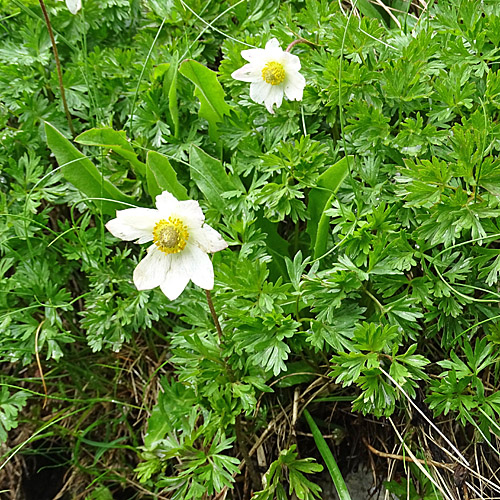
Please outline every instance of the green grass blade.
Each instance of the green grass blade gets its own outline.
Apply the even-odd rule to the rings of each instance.
[[[340,500],[351,500],[349,492],[336,462],[330,449],[327,444],[314,420],[308,411],[304,409],[304,415],[308,423],[317,447],[328,469],[333,481]]]

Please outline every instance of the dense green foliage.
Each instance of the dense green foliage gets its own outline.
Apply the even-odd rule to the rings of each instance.
[[[0,206],[0,345],[3,370],[0,395],[0,440],[7,443],[3,464],[41,437],[67,442],[67,462],[82,474],[86,498],[108,498],[120,482],[129,496],[163,494],[162,498],[202,500],[234,486],[241,462],[279,412],[294,405],[294,391],[318,386],[297,403],[319,419],[327,419],[335,401],[349,400],[354,414],[406,423],[418,409],[438,423],[444,415],[457,421],[455,444],[462,452],[469,443],[483,442],[493,455],[500,411],[498,384],[500,237],[500,63],[500,5],[496,2],[440,2],[421,12],[401,1],[392,18],[366,1],[359,4],[362,13],[326,0],[210,2],[199,0],[84,0],[84,10],[72,16],[63,2],[47,1],[63,67],[64,85],[77,136],[72,139],[62,105],[49,36],[36,0],[0,0]],[[218,337],[203,291],[191,285],[172,303],[159,290],[137,291],[132,281],[133,270],[146,248],[116,240],[103,227],[119,208],[154,206],[154,197],[166,188],[180,199],[198,199],[210,224],[225,236],[230,248],[213,255],[216,283],[212,296],[224,335]],[[285,47],[299,37],[312,43],[295,45],[307,83],[302,102],[285,101],[273,116],[250,99],[248,84],[234,80],[230,74],[244,64],[240,52],[248,46],[262,47],[273,36]],[[256,499],[323,498],[315,479],[321,467],[308,456],[294,430],[297,414],[274,452],[268,448],[264,483],[252,486]],[[412,468],[415,485],[388,484],[393,494],[450,498],[416,467]],[[407,446],[422,459],[423,447],[409,435]],[[452,454],[443,462],[464,461],[445,441],[439,443]],[[7,433],[24,428],[23,441],[7,441]]]

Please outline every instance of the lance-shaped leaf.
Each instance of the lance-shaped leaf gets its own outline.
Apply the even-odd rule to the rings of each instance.
[[[172,58],[171,63],[166,63],[159,65],[155,68],[155,78],[163,77],[163,93],[168,98],[169,108],[169,115],[167,118],[169,125],[174,131],[174,137],[178,138],[180,129],[179,122],[179,115],[177,97],[178,60],[178,54],[176,53]]]
[[[188,196],[187,191],[183,185],[178,182],[176,173],[169,161],[167,157],[154,151],[149,151],[147,156],[146,167],[146,176],[149,194],[154,199],[157,195],[166,190],[173,194],[178,200],[187,200]]]
[[[114,215],[116,210],[125,208],[123,204],[114,202],[110,200],[122,201],[129,203],[133,203],[134,199],[124,194],[106,179],[102,175],[94,164],[85,156],[53,126],[45,121],[45,129],[48,146],[54,154],[64,176],[66,180],[72,184],[83,193],[90,198],[97,198],[94,202],[105,214]],[[98,198],[107,198],[111,201],[98,200]]]
[[[195,86],[194,94],[200,101],[200,105],[199,116],[207,120],[209,124],[209,134],[211,139],[217,143],[219,135],[217,124],[223,120],[223,116],[229,114],[230,107],[224,100],[225,94],[218,80],[215,72],[193,60],[184,60],[179,67],[179,72],[191,81]]]
[[[223,212],[228,201],[222,195],[227,192],[235,189],[235,186],[228,176],[220,160],[212,157],[196,146],[192,146],[189,153],[191,177],[213,207]]]
[[[311,238],[311,245],[314,250],[314,258],[317,258],[326,252],[326,247],[329,231],[329,218],[324,212],[330,207],[336,192],[347,175],[349,162],[353,160],[353,156],[343,158],[335,164],[329,167],[318,179],[316,188],[311,189],[309,196],[308,210],[310,217],[307,227],[307,231]]]
[[[141,175],[145,175],[146,169],[144,163],[138,160],[137,155],[128,141],[126,137],[125,131],[117,131],[108,127],[103,128],[95,128],[84,132],[75,139],[75,142],[84,145],[105,147],[111,149],[117,154],[128,160],[134,167],[137,173]]]
[[[386,25],[388,24],[385,17],[379,9],[368,0],[357,0],[357,6],[361,13],[366,17],[375,19],[379,20],[382,24]]]

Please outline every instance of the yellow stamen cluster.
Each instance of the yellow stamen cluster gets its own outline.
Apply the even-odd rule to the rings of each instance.
[[[283,65],[277,62],[268,62],[262,70],[262,77],[265,82],[274,85],[279,85],[284,81],[285,77],[285,71]]]
[[[153,239],[154,243],[160,250],[166,254],[173,254],[182,251],[186,246],[189,235],[187,228],[181,220],[170,216],[168,220],[162,219],[156,224],[153,230]]]

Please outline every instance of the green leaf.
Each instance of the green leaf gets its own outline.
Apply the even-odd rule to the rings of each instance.
[[[178,182],[176,173],[169,161],[167,157],[154,151],[149,151],[147,155],[146,166],[146,176],[149,194],[154,199],[157,195],[166,190],[173,194],[178,200],[187,200],[188,196],[186,188]]]
[[[354,156],[349,156],[343,158],[333,165],[328,168],[317,180],[317,187],[312,189],[309,194],[309,200],[308,209],[310,217],[307,226],[307,231],[311,238],[311,245],[314,250],[314,258],[321,256],[326,250],[327,240],[329,232],[329,217],[324,213],[330,206],[336,193],[349,171],[349,162],[353,160]]]
[[[314,459],[310,458],[302,459],[297,459],[296,445],[292,445],[289,449],[285,449],[280,452],[278,459],[271,464],[262,481],[264,488],[262,491],[257,492],[252,496],[252,500],[287,500],[288,498],[281,482],[287,475],[289,483],[289,493],[294,495],[292,498],[298,498],[304,500],[312,500],[320,497],[321,487],[313,483],[305,477],[304,473],[309,474],[323,471],[323,468],[320,464],[314,463]]]
[[[277,386],[281,388],[292,387],[292,386],[304,383],[309,382],[315,378],[314,369],[308,362],[304,361],[298,361],[287,364],[287,374],[282,378],[278,380]]]
[[[230,108],[224,99],[225,94],[218,80],[215,72],[193,60],[184,60],[179,67],[179,72],[191,81],[196,86],[194,94],[200,101],[200,105],[199,116],[207,120],[209,124],[209,133],[210,137],[214,142],[218,142],[219,138],[217,123],[222,121],[224,115],[228,115]]]
[[[125,131],[115,131],[114,129],[107,127],[102,128],[95,128],[84,132],[77,137],[76,136],[75,142],[83,145],[104,147],[109,148],[130,162],[135,168],[138,174],[145,175],[146,168],[144,163],[138,160],[137,155],[127,139]]]
[[[61,171],[67,181],[74,185],[79,190],[90,198],[106,198],[110,201],[96,200],[92,201],[105,213],[111,215],[115,215],[115,210],[123,208],[123,204],[117,202],[121,201],[132,204],[135,200],[129,196],[125,195],[112,184],[104,178],[95,165],[74,146],[53,126],[49,123],[45,121],[45,129],[48,146],[54,154],[58,163],[61,167]]]
[[[405,25],[411,3],[411,0],[393,0],[389,5],[389,7],[395,16],[401,20],[401,25]],[[397,24],[391,16],[390,19],[390,28],[397,28]]]
[[[167,119],[170,127],[174,130],[174,137],[179,138],[179,118],[177,98],[178,57],[178,53],[176,52],[172,59],[172,63],[163,63],[156,66],[154,70],[153,77],[155,79],[163,79],[163,93],[167,98],[170,115]]]
[[[380,11],[368,0],[357,0],[356,5],[359,10],[364,16],[374,18],[378,20],[383,24],[386,25],[386,22],[384,17]]]
[[[178,54],[176,54],[175,58],[170,67],[167,73],[164,81],[165,91],[168,89],[169,110],[172,121],[174,132],[175,139],[179,137],[179,117],[177,97],[177,84]]]
[[[18,423],[17,419],[19,411],[24,407],[27,401],[28,396],[27,392],[19,391],[11,396],[6,386],[2,386],[0,393],[0,443],[6,442],[7,436],[7,431],[17,427]]]
[[[90,497],[86,497],[90,500],[113,500],[113,496],[109,489],[104,486],[99,486],[91,495]]]
[[[157,65],[156,65],[153,72],[153,79],[158,79],[164,77],[164,76],[168,71],[171,67],[171,63],[161,63]]]
[[[196,146],[192,146],[189,153],[191,177],[213,207],[223,212],[227,204],[227,200],[222,195],[226,192],[234,190],[235,186],[228,176],[220,160],[212,157]]]
[[[304,409],[304,415],[308,423],[317,447],[328,469],[333,481],[340,500],[351,500],[347,487],[332,453],[314,420],[308,411]]]
[[[289,255],[289,244],[283,237],[279,235],[277,228],[278,224],[270,221],[258,213],[255,223],[256,227],[257,227],[267,234],[266,243],[268,251],[274,258],[267,264],[270,271],[270,275],[273,280],[277,280],[281,276],[286,275],[286,268],[284,258]]]
[[[173,427],[170,416],[165,412],[161,400],[153,409],[151,415],[148,420],[147,432],[144,438],[144,444],[146,449],[149,450],[155,449],[159,442],[164,438],[167,433],[171,432]]]

